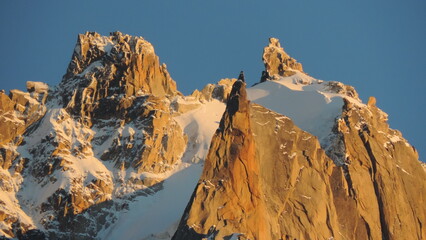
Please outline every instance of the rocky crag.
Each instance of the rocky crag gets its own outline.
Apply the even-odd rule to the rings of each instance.
[[[27,82],[27,92],[13,90],[8,94],[0,91],[0,238],[37,239],[334,239],[426,239],[426,173],[418,160],[418,153],[397,131],[388,127],[386,114],[379,109],[374,98],[370,98],[367,104],[362,103],[353,87],[341,83],[318,80],[306,74],[301,65],[284,51],[277,39],[272,37],[262,56],[265,67],[260,83],[247,89],[243,75],[238,79],[224,79],[186,97],[179,92],[165,65],[161,64],[151,44],[142,38],[115,32],[107,36],[89,32],[79,36],[67,71],[59,85],[52,88],[41,82]]]
[[[151,44],[140,37],[134,37],[116,32],[107,37],[91,32],[79,36],[67,71],[59,85],[50,89],[42,82],[27,82],[28,93],[13,89],[9,95],[0,92],[0,119],[2,130],[0,141],[1,185],[0,217],[2,235],[8,237],[42,236],[54,238],[94,239],[99,231],[116,220],[116,212],[127,211],[127,202],[136,197],[152,194],[162,188],[162,182],[173,171],[180,168],[187,144],[187,136],[173,117],[200,107],[202,102],[217,101],[225,101],[232,81],[223,79],[218,85],[211,84],[201,91],[194,92],[193,96],[185,97],[178,91],[164,64],[160,64]]]
[[[232,92],[219,128],[215,135],[205,164],[203,173],[183,216],[178,229],[173,239],[379,239],[425,239],[426,210],[424,206],[426,193],[426,176],[418,160],[417,151],[404,140],[399,132],[388,127],[386,114],[376,107],[376,99],[370,98],[367,105],[361,104],[352,87],[334,83],[326,83],[328,91],[341,95],[343,102],[340,115],[336,120],[325,144],[320,144],[317,137],[298,128],[288,117],[251,102],[247,99],[243,82],[236,82],[233,88],[239,90]],[[280,48],[277,39],[272,39],[263,56],[267,72],[270,77],[266,80],[274,81],[300,73],[302,68]],[[318,82],[300,81],[296,78],[292,81],[305,86],[324,83]]]

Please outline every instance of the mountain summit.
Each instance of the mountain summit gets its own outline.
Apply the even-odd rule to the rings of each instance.
[[[0,238],[37,239],[186,239],[259,239],[426,239],[426,173],[419,161],[417,152],[402,136],[400,132],[389,127],[386,114],[376,106],[376,99],[371,97],[366,104],[362,102],[354,88],[339,82],[319,80],[307,75],[300,64],[286,53],[276,38],[270,38],[263,54],[265,69],[259,83],[247,88],[242,71],[238,78],[223,79],[185,97],[179,92],[165,65],[160,63],[152,45],[141,37],[135,37],[115,32],[106,37],[89,31],[79,35],[67,72],[58,86],[49,86],[40,82],[27,82],[27,92],[13,90],[8,94],[0,91],[0,224]]]
[[[276,39],[271,39],[270,44],[264,51],[265,71],[271,74],[269,80],[247,90],[248,100],[243,97],[237,97],[246,114],[240,114],[231,103],[232,93],[218,130],[213,138],[201,178],[185,211],[178,229],[173,239],[391,239],[422,239],[426,237],[423,227],[426,210],[424,206],[426,180],[424,171],[419,164],[417,153],[402,137],[400,133],[388,127],[386,114],[376,107],[374,98],[363,104],[352,87],[336,82],[326,82],[309,77],[301,71],[301,65],[285,54]],[[230,112],[235,112],[242,124],[234,124]],[[233,88],[240,89],[237,81]]]
[[[268,78],[272,76],[290,76],[296,73],[292,70],[303,72],[302,64],[297,62],[294,58],[292,58],[285,52],[277,38],[269,38],[269,45],[264,48],[264,52],[262,57],[265,67],[265,71],[263,71],[262,76],[261,82],[265,81]]]

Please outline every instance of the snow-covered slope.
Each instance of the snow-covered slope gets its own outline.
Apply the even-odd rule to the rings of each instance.
[[[214,99],[203,102],[195,101],[198,105],[194,110],[178,114],[174,117],[188,139],[188,144],[182,157],[167,171],[161,173],[149,172],[139,172],[133,167],[125,169],[116,167],[114,161],[101,160],[104,153],[109,151],[116,145],[128,145],[132,139],[143,139],[144,127],[133,122],[117,127],[116,119],[100,122],[90,129],[74,119],[63,109],[52,103],[49,110],[27,137],[22,145],[12,149],[20,154],[21,158],[33,159],[23,174],[0,169],[3,181],[0,191],[4,203],[7,208],[2,210],[16,218],[29,229],[39,229],[48,231],[56,236],[62,236],[49,221],[58,209],[52,208],[47,204],[52,201],[52,196],[58,195],[66,199],[66,194],[71,192],[95,205],[106,200],[111,207],[100,212],[108,220],[108,224],[104,224],[95,238],[100,239],[116,239],[120,237],[127,239],[170,239],[176,229],[182,213],[199,178],[212,136],[216,130],[225,107],[223,102]],[[99,220],[98,216],[83,212],[81,216],[97,225]],[[184,97],[178,96],[180,104],[195,104],[192,98],[190,102]],[[98,181],[102,181],[106,192],[93,184]],[[12,228],[11,223],[3,222],[2,229]],[[153,183],[137,183],[152,178]],[[85,226],[92,231],[96,226]],[[80,234],[79,237],[87,237],[90,235]],[[55,171],[59,164],[62,170]],[[4,232],[4,236],[12,236]],[[48,179],[44,174],[50,174]]]
[[[187,149],[183,157],[183,162],[199,162],[205,159],[210,146],[210,142],[214,133],[218,127],[221,117],[225,109],[225,104],[215,99],[202,105],[200,108],[179,116],[175,118],[176,120],[181,126],[188,138],[188,144]]]
[[[139,236],[148,237],[153,234],[170,235],[181,214],[200,175],[203,162],[207,153],[212,135],[217,128],[224,108],[223,98],[214,97],[228,86],[211,84],[202,97],[185,97],[177,91],[174,81],[170,78],[165,65],[161,65],[151,44],[139,37],[134,37],[116,32],[107,37],[94,33],[80,34],[68,71],[59,86],[48,89],[46,84],[29,82],[27,87],[30,93],[14,92],[9,96],[0,92],[0,115],[4,117],[19,115],[23,119],[16,123],[10,134],[0,135],[0,195],[0,236],[14,237],[34,229],[36,233],[50,238],[105,239],[126,233],[129,238]],[[151,222],[149,226],[141,228],[135,227],[138,221]],[[17,124],[25,121],[30,126],[26,129]],[[154,212],[163,221],[152,221]]]
[[[162,189],[155,193],[150,194],[146,196],[139,196],[128,202],[126,210],[115,213],[116,221],[105,229],[101,230],[97,236],[98,239],[108,239],[112,240],[117,239],[170,239],[176,229],[181,216],[182,212],[190,198],[192,191],[192,187],[195,187],[202,170],[202,164],[181,163],[162,183]]]
[[[209,149],[211,139],[217,127],[225,108],[225,104],[217,100],[212,101],[202,104],[196,109],[175,117],[188,138],[188,144],[180,166],[169,176],[165,179],[162,190],[153,195],[146,197],[138,197],[131,202],[127,211],[118,214],[117,223],[108,228],[101,231],[98,236],[101,239],[115,239],[122,237],[129,239],[170,239],[174,232],[182,212],[186,205],[201,173],[203,162]],[[277,80],[264,82],[247,89],[250,100],[279,113],[290,117],[298,126],[316,136],[326,144],[326,139],[330,135],[337,118],[341,115],[344,98],[362,106],[361,101],[356,97],[348,96],[347,92],[342,91],[344,85],[336,82],[328,82],[315,79],[301,72],[295,74],[289,77],[282,77]]]
[[[225,108],[225,104],[215,99],[211,101],[202,104],[196,109],[175,117],[188,138],[188,144],[181,161],[175,169],[164,177],[161,190],[149,196],[141,196],[137,197],[128,203],[128,210],[117,213],[116,222],[107,228],[102,230],[98,235],[98,239],[142,239],[146,240],[151,239],[170,239],[174,233],[183,211],[201,174],[203,163],[208,151],[211,139],[218,126],[220,119]],[[181,104],[185,104],[184,100],[180,98]]]
[[[287,77],[277,77],[273,80],[263,82],[247,89],[248,96],[250,100],[283,115],[290,117],[296,125],[305,131],[317,136],[323,148],[326,148],[330,144],[329,139],[332,134],[332,129],[335,124],[337,119],[341,116],[343,104],[343,98],[357,105],[362,106],[364,105],[358,97],[354,89],[339,82],[331,82],[315,79],[302,72],[292,69],[295,74]]]
[[[17,196],[24,210],[19,209],[15,211],[24,223],[40,229],[46,229],[41,223],[55,214],[51,211],[41,211],[44,202],[60,188],[68,192],[78,190],[83,197],[94,201],[102,195],[103,200],[112,201],[114,206],[126,206],[120,211],[112,211],[108,213],[109,224],[102,227],[96,237],[100,239],[115,239],[119,236],[130,238],[139,237],[143,239],[169,239],[173,234],[184,208],[201,173],[202,165],[210,146],[210,142],[225,109],[225,104],[215,99],[201,102],[193,99],[178,96],[176,101],[182,106],[187,105],[196,106],[194,110],[176,114],[174,119],[180,126],[187,138],[187,147],[180,160],[169,170],[163,173],[138,172],[135,168],[120,169],[116,167],[117,163],[113,161],[103,161],[103,156],[115,146],[125,146],[129,144],[137,144],[138,139],[143,139],[144,126],[134,121],[120,125],[117,119],[99,121],[90,128],[77,121],[56,103],[50,101],[48,112],[17,150],[23,158],[32,159],[40,164],[31,165],[29,171],[33,172],[46,163],[53,170],[57,164],[54,158],[46,162],[46,158],[55,154],[62,159],[61,166],[65,171],[52,171],[49,180],[30,175],[24,178],[15,174],[15,181],[19,187],[16,194],[8,194],[10,200],[18,204]],[[361,106],[362,104],[353,91],[346,91],[343,84],[335,82],[327,82],[315,79],[295,69],[296,74],[257,84],[247,90],[250,100],[291,118],[300,127],[318,137],[325,146],[327,141],[336,120],[341,113],[344,97]],[[160,179],[151,190],[144,185],[134,183],[144,179]],[[110,190],[94,193],[98,188],[92,184],[94,180],[104,182]],[[53,143],[64,143],[68,147],[60,149]],[[137,194],[141,190],[145,194]]]

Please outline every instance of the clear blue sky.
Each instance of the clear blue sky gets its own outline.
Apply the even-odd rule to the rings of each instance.
[[[422,161],[426,160],[426,142],[424,138],[426,131],[426,76],[426,0],[402,0],[347,1],[343,0],[269,1],[241,0],[225,1],[221,0],[209,1],[142,0],[134,1],[2,1],[0,3],[0,51],[2,55],[0,59],[0,89],[25,89],[25,81],[43,81],[51,85],[57,84],[64,74],[72,53],[78,33],[94,31],[104,34],[118,30],[124,33],[142,36],[153,44],[161,61],[166,63],[181,92],[188,94],[193,90],[226,77],[237,77],[240,70],[245,70],[248,83],[254,83],[259,80],[262,68],[261,55],[269,37],[278,37],[288,53],[302,63],[306,72],[319,79],[340,81],[355,87],[365,102],[370,95],[377,98],[379,107],[389,114],[391,127],[402,131],[404,137],[419,150]]]

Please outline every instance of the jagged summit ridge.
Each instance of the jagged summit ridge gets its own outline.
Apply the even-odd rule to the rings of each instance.
[[[146,94],[152,94],[157,96],[174,95],[177,93],[176,84],[171,78],[168,72],[165,64],[160,64],[158,56],[156,56],[152,45],[141,37],[136,37],[123,34],[119,32],[115,32],[108,36],[102,36],[94,32],[89,32],[78,35],[78,40],[70,63],[60,85],[62,89],[63,94],[72,96],[74,90],[92,89],[92,91],[86,90],[91,94],[93,98],[98,99],[104,97],[118,96],[123,95],[127,97],[132,96]],[[68,104],[67,100],[64,104]]]
[[[57,94],[61,105],[74,115],[81,115],[85,124],[92,124],[91,119],[96,115],[102,118],[106,113],[102,111],[107,107],[122,115],[122,110],[129,107],[137,96],[150,95],[157,97],[172,97],[176,95],[181,95],[176,88],[176,84],[169,75],[165,64],[160,64],[159,59],[155,54],[153,46],[141,37],[136,37],[116,32],[112,33],[108,36],[102,36],[94,32],[89,32],[78,35],[78,40],[69,66],[58,88]]]
[[[223,79],[217,84],[210,84],[200,91],[196,91],[190,96],[184,96],[178,92],[164,65],[160,65],[152,45],[142,38],[126,35],[116,32],[107,37],[94,33],[80,34],[70,65],[59,86],[49,87],[41,82],[27,82],[28,93],[13,89],[8,97],[4,91],[0,92],[0,122],[10,130],[0,137],[0,194],[3,198],[0,202],[0,235],[12,238],[19,237],[61,239],[115,239],[124,234],[129,238],[172,235],[181,213],[191,194],[185,187],[194,185],[201,171],[200,162],[204,162],[210,143],[211,137],[216,130],[234,79]],[[142,221],[146,227],[134,232],[132,226]],[[149,223],[153,213],[163,221]],[[141,205],[148,206],[142,213],[135,211]],[[163,205],[173,198],[173,204]],[[135,221],[134,212],[140,213]]]
[[[375,98],[370,98],[367,104],[363,104],[353,88],[338,82],[328,82],[315,79],[296,69],[286,68],[293,73],[288,76],[277,74],[247,90],[248,97],[252,102],[245,100],[242,81],[235,81],[220,126],[213,139],[201,177],[172,240],[195,239],[343,239],[425,239],[424,226],[426,219],[426,210],[424,206],[426,186],[426,175],[418,161],[417,151],[406,142],[398,131],[389,128],[386,114],[376,107]],[[270,65],[267,61],[282,63],[280,54],[270,55],[265,63],[266,71]],[[238,171],[239,164],[244,165],[245,171]],[[274,49],[279,47],[278,41],[273,41]]]
[[[182,161],[183,153],[190,160],[197,152],[185,153],[187,137],[174,117],[184,112],[176,112],[172,102],[179,102],[183,105],[188,102],[176,89],[176,84],[170,77],[164,64],[160,64],[151,44],[140,37],[134,37],[116,32],[107,37],[94,33],[80,34],[67,72],[59,85],[50,89],[45,83],[27,82],[28,93],[13,89],[8,97],[4,92],[0,92],[0,122],[5,123],[6,130],[0,137],[0,180],[5,184],[0,186],[0,193],[4,201],[0,202],[2,224],[0,228],[1,235],[15,237],[38,228],[51,238],[65,238],[94,239],[102,227],[100,218],[108,218],[110,223],[114,223],[121,208],[133,199],[155,193],[162,188],[162,180],[191,165]],[[197,109],[203,105],[196,99],[192,101]],[[164,232],[174,223],[165,221]],[[206,91],[207,103],[214,100]],[[190,144],[196,149],[205,142]],[[187,200],[184,194],[180,199],[183,205]],[[211,121],[216,125],[214,116]],[[222,85],[221,90],[228,91]]]
[[[175,239],[342,239],[424,239],[426,175],[419,163],[417,153],[397,131],[389,128],[386,114],[376,107],[374,97],[364,105],[353,88],[342,83],[322,81],[307,75],[283,50],[277,39],[271,39],[264,53],[266,80],[247,90],[242,73],[238,79],[224,79],[188,96],[179,93],[155,54],[151,44],[139,37],[133,37],[116,32],[107,37],[92,33],[80,34],[67,74],[57,88],[36,82],[27,82],[28,92],[13,91],[8,95],[0,91],[0,124],[11,129],[0,134],[0,235],[12,238],[49,239],[170,239],[175,233]]]
[[[345,100],[349,101],[358,106],[366,106],[362,102],[354,88],[341,82],[320,80],[308,75],[302,71],[301,64],[298,63],[285,52],[276,38],[270,38],[269,45],[265,47],[263,57],[265,69],[261,82],[248,89],[248,96],[250,100],[261,105],[286,116],[290,117],[298,127],[318,137],[322,147],[337,164],[344,164],[344,144],[340,144],[342,141],[337,141],[338,137],[335,132],[337,120],[341,118],[342,110]]]
[[[284,50],[281,46],[279,39],[275,38],[269,38],[269,45],[265,47],[262,57],[265,66],[265,70],[262,74],[261,82],[265,81],[270,78],[276,75],[281,76],[290,76],[294,74],[294,70],[298,71],[303,72],[303,68],[301,63],[298,63],[295,59],[290,57]]]
[[[87,32],[84,34],[79,34],[77,42],[73,54],[72,59],[64,76],[62,82],[70,81],[71,78],[77,76],[92,75],[91,70],[96,67],[111,65],[111,71],[118,71],[118,75],[123,75],[121,80],[126,82],[127,79],[129,85],[135,86],[128,86],[124,94],[136,94],[139,90],[157,95],[175,94],[176,90],[176,84],[171,79],[167,71],[166,64],[159,64],[159,59],[155,54],[152,44],[141,37],[132,36],[118,32],[113,32],[108,36],[102,36],[95,32]],[[154,80],[159,80],[155,86],[152,84]],[[99,64],[92,65],[95,61]],[[119,71],[124,69],[124,73]]]

